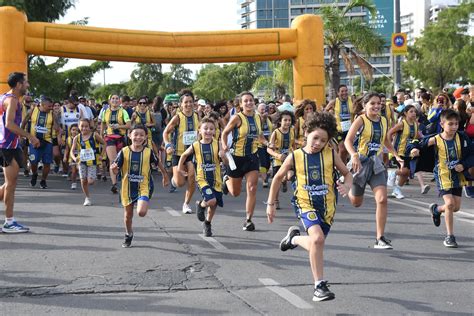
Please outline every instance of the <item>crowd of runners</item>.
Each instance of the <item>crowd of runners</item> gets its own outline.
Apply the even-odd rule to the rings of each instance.
[[[6,217],[2,230],[6,233],[29,232],[28,228],[14,218],[13,208],[16,183],[20,172],[30,178],[30,186],[48,190],[48,174],[61,174],[74,190],[78,190],[78,181],[84,194],[84,206],[94,205],[93,186],[95,181],[110,182],[111,195],[118,195],[124,209],[125,238],[122,247],[130,247],[133,239],[132,219],[135,207],[138,216],[145,216],[154,190],[153,180],[160,172],[162,184],[172,193],[179,187],[185,187],[182,210],[186,214],[196,213],[203,226],[203,235],[212,236],[212,221],[218,207],[224,207],[224,195],[239,196],[245,184],[246,198],[242,229],[249,232],[256,229],[253,220],[258,185],[269,188],[266,213],[271,224],[280,208],[292,208],[308,235],[302,236],[298,226],[291,226],[280,244],[282,252],[300,246],[308,251],[315,284],[313,300],[317,301],[335,298],[323,277],[323,252],[325,240],[333,224],[338,195],[348,198],[353,207],[362,206],[366,185],[370,185],[375,201],[375,249],[392,249],[391,241],[385,236],[388,196],[403,200],[402,187],[416,177],[423,195],[430,191],[430,182],[425,183],[426,175],[433,179],[443,203],[429,205],[434,226],[439,226],[443,212],[446,226],[445,247],[457,247],[453,225],[453,214],[461,208],[461,196],[473,197],[474,163],[474,87],[459,90],[453,95],[443,92],[436,95],[422,88],[413,92],[400,90],[392,97],[377,92],[366,92],[360,96],[350,95],[347,86],[340,85],[335,99],[318,105],[312,100],[293,101],[287,94],[280,100],[269,101],[259,100],[250,92],[243,92],[234,99],[214,103],[197,97],[189,89],[164,97],[133,97],[114,95],[101,103],[73,92],[65,100],[53,100],[46,96],[33,97],[27,94],[29,84],[24,73],[12,73],[7,80],[11,90],[0,96],[0,155],[5,182],[0,188],[0,199],[4,200]],[[280,192],[294,191],[292,201],[285,203],[279,199]],[[201,195],[193,199],[196,186]]]

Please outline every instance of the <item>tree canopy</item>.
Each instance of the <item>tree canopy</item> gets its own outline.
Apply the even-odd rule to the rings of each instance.
[[[33,22],[52,22],[64,16],[70,8],[74,7],[76,0],[0,0],[0,6],[12,6],[23,12],[27,15],[28,21]]]

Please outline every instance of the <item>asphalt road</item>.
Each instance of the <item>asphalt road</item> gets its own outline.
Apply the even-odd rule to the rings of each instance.
[[[290,193],[281,194],[280,199],[283,208],[278,212],[276,221],[273,225],[266,224],[265,205],[267,190],[259,187],[254,232],[243,231],[245,196],[224,198],[225,208],[219,208],[213,222],[214,238],[202,238],[202,227],[195,214],[185,215],[181,213],[183,190],[170,194],[158,185],[147,218],[134,218],[135,237],[132,248],[123,249],[123,212],[116,197],[109,192],[109,184],[100,183],[92,189],[93,207],[82,207],[83,197],[81,190],[71,191],[67,180],[53,175],[48,182],[49,189],[29,188],[27,178],[21,177],[16,199],[15,215],[20,222],[31,227],[31,233],[15,235],[0,234],[0,315],[68,315],[183,314],[223,315],[228,314],[312,315],[317,314],[448,314],[473,315],[474,308],[474,200],[462,197],[462,211],[455,215],[455,232],[460,248],[447,250],[442,244],[445,233],[444,220],[439,228],[433,226],[427,207],[433,201],[440,201],[433,189],[426,195],[421,195],[415,181],[404,189],[405,200],[390,199],[386,236],[393,241],[394,250],[373,250],[375,230],[375,210],[373,198],[368,194],[363,206],[355,210],[344,198],[340,200],[335,221],[326,243],[325,254],[325,276],[337,298],[332,301],[315,303],[311,301],[313,286],[307,253],[299,248],[282,253],[278,246],[288,227],[298,223],[289,205]]]

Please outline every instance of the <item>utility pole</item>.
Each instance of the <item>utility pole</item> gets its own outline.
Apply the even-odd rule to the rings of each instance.
[[[401,57],[402,56],[398,55],[394,57],[395,64],[394,75],[395,83],[394,88],[394,92],[395,92],[400,88],[401,82]],[[400,0],[394,0],[394,12],[395,16],[394,19],[394,23],[395,33],[400,33],[401,31],[400,14]]]

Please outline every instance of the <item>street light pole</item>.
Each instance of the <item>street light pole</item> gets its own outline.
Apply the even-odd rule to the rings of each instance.
[[[395,78],[394,92],[395,92],[400,88],[401,82],[401,57],[402,56],[398,55],[394,58],[395,63],[394,80]],[[394,0],[394,12],[395,16],[394,19],[394,23],[395,33],[400,33],[401,31],[400,14],[400,0]]]

